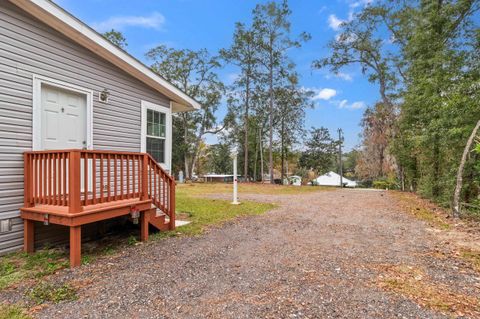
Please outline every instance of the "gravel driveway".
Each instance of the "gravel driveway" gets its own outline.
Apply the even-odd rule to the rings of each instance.
[[[437,243],[433,233],[426,230],[426,225],[398,209],[394,198],[386,192],[351,190],[338,190],[298,195],[242,195],[241,200],[254,200],[279,203],[278,208],[260,216],[244,218],[211,230],[197,238],[173,238],[152,242],[129,249],[123,253],[75,270],[65,270],[55,280],[72,282],[80,287],[78,300],[49,306],[35,314],[40,318],[449,318],[397,294],[380,289],[375,281],[382,275],[381,266],[403,264],[421,267],[429,271],[436,281],[443,283],[458,293],[471,295],[478,294],[478,276],[466,270],[458,274],[459,264],[454,260],[437,260],[430,253]]]

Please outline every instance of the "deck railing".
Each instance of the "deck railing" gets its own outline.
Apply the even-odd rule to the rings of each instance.
[[[152,200],[152,203],[170,217],[171,223],[175,218],[175,181],[149,154],[143,153],[105,151],[89,150],[54,150],[52,151],[41,151],[25,152],[24,156],[25,182],[25,207],[40,205],[64,206],[68,208],[68,212],[73,214],[83,211],[87,206],[129,199]]]

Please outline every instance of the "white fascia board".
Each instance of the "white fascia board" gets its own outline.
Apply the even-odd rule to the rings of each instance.
[[[173,112],[179,112],[195,110],[202,108],[199,103],[182,91],[161,77],[135,58],[106,39],[101,35],[81,21],[67,12],[63,9],[52,2],[47,0],[8,0],[17,6],[68,37],[83,46],[109,61],[146,84],[170,98],[174,103],[174,107]]]

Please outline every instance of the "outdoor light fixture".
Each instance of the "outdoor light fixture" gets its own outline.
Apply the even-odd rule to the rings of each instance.
[[[108,103],[109,95],[110,97],[110,92],[106,89],[105,89],[99,93],[99,101],[104,103]]]
[[[48,214],[44,214],[43,223],[45,225],[49,225],[49,216]]]
[[[12,229],[12,223],[11,219],[2,219],[4,220],[0,220],[0,233],[7,232],[11,231]]]
[[[135,207],[132,207],[130,213],[134,225],[138,224],[139,220],[140,214],[139,210]]]

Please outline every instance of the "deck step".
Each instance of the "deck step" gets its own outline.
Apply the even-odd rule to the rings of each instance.
[[[161,209],[154,207],[151,208],[154,209],[155,209],[155,217],[159,217],[163,216],[165,217],[166,215]]]
[[[165,218],[166,216],[163,212],[159,213],[156,208],[152,208],[146,212],[149,216],[149,223],[156,228],[161,231],[169,230],[169,224],[165,222]]]

